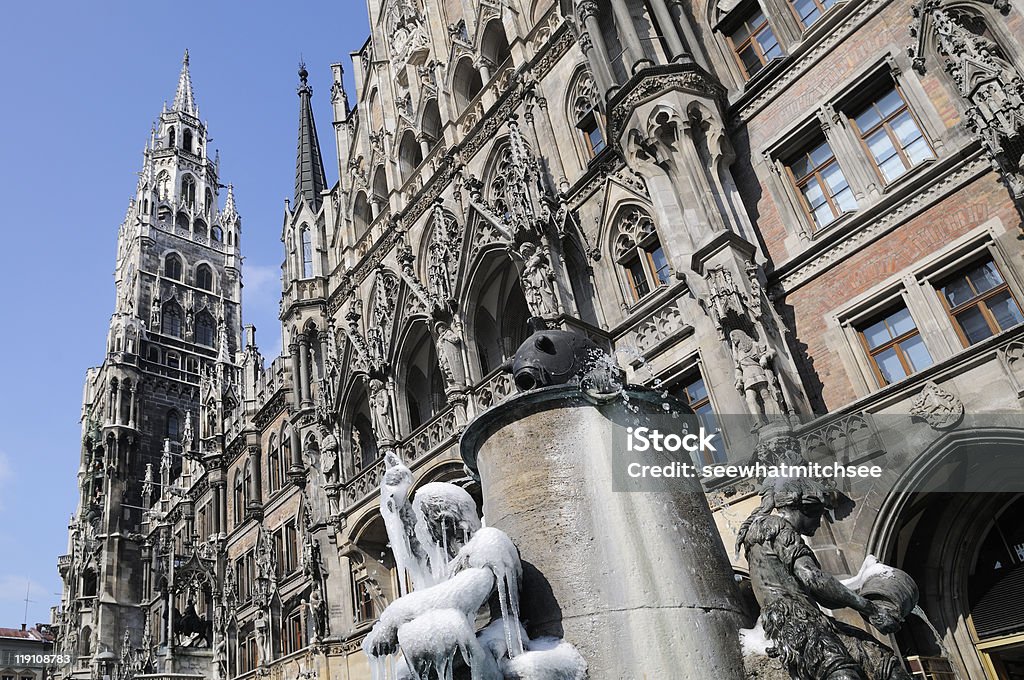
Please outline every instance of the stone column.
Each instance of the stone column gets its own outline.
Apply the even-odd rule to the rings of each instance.
[[[260,461],[260,452],[258,447],[249,447],[250,461],[252,470],[247,491],[249,499],[249,506],[250,510],[259,510],[262,506],[262,473]]]
[[[299,345],[296,341],[288,345],[293,385],[293,404],[297,410],[301,405],[301,377],[299,351]]]
[[[682,0],[668,0],[669,6],[669,10],[676,21],[676,25],[683,34],[683,40],[689,48],[688,53],[705,71],[711,72],[711,65],[704,57],[704,51],[700,48],[700,43],[697,39],[697,34],[693,32],[693,26],[690,22],[690,18],[686,14],[686,10],[683,6]]]
[[[628,59],[626,64],[627,76],[631,74],[635,65],[641,61],[646,60],[645,54],[637,30],[625,2],[613,1],[609,3],[612,7],[620,43],[624,43],[625,52]]]
[[[133,383],[130,390],[129,413],[129,427],[134,428],[136,419],[137,392],[135,384]]]
[[[221,481],[217,487],[219,497],[217,498],[218,529],[218,534],[222,535],[227,533],[227,499],[226,482]]]
[[[690,56],[681,40],[672,16],[669,11],[666,0],[652,0],[651,5],[662,34],[667,41],[670,53],[669,58],[673,61],[682,57],[686,61],[691,61]]]
[[[591,65],[602,88],[602,92],[606,92],[612,87],[618,85],[610,67],[610,60],[606,44],[598,20],[598,9],[596,0],[580,0],[576,10],[578,19],[585,27],[586,40],[581,37],[581,46]],[[596,51],[596,55],[592,58],[589,53],[592,49]]]
[[[302,457],[300,440],[298,431],[295,425],[293,424],[290,431],[291,447],[291,464],[289,470],[289,475],[301,475],[305,472],[302,462]]]
[[[310,377],[309,354],[309,339],[308,335],[304,334],[299,337],[298,343],[299,351],[299,382],[300,408],[304,408],[313,404],[310,395]]]
[[[656,424],[655,414],[663,414],[661,396],[652,391],[630,390],[628,406],[621,398],[599,406],[589,402],[576,386],[556,386],[524,392],[481,414],[468,425],[461,441],[461,456],[470,470],[478,471],[488,525],[504,530],[519,548],[523,565],[521,615],[530,636],[557,635],[576,646],[586,660],[592,678],[707,678],[739,680],[745,677],[737,630],[745,623],[733,572],[698,478],[676,478],[668,491],[614,491],[613,477],[619,480],[626,437],[613,438],[614,430],[646,421]]]

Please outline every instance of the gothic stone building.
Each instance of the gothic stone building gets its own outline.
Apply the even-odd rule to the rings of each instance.
[[[825,567],[853,574],[868,553],[912,573],[922,588],[921,604],[942,636],[941,647],[924,626],[910,626],[891,641],[920,678],[1015,678],[1024,673],[1024,498],[987,479],[991,493],[949,493],[940,485],[965,449],[1010,462],[1020,455],[1021,423],[979,416],[1019,412],[1024,389],[1024,250],[1021,239],[1024,5],[1018,0],[481,0],[369,0],[372,36],[352,58],[356,87],[350,102],[336,63],[331,98],[338,182],[328,184],[302,69],[295,194],[284,215],[281,320],[286,354],[266,364],[239,315],[239,219],[230,192],[219,210],[216,160],[209,160],[185,62],[174,104],[161,114],[118,245],[117,302],[104,363],[86,376],[79,506],[60,568],[65,584],[58,645],[73,658],[63,677],[370,677],[359,643],[385,605],[401,592],[377,504],[385,451],[393,451],[413,470],[418,483],[459,480],[477,494],[457,451],[466,422],[515,391],[501,365],[538,322],[584,333],[617,352],[632,379],[684,397],[709,425],[721,424],[723,449],[736,459],[750,455],[750,427],[777,413],[791,421],[806,448],[836,460],[878,462],[886,478],[850,482],[851,516],[820,531],[813,546]],[[726,546],[758,499],[750,487],[738,484],[708,490]]]

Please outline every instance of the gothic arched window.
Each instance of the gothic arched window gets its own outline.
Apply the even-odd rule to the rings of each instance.
[[[213,291],[213,275],[211,267],[205,264],[201,264],[196,268],[195,279],[195,284],[197,287],[207,291]]]
[[[401,174],[403,181],[407,181],[416,169],[422,163],[423,159],[422,151],[420,145],[416,140],[415,135],[411,130],[407,130],[403,136],[399,148],[399,161]]]
[[[168,147],[172,148],[176,146],[176,133],[175,129],[172,125],[168,130]]]
[[[173,410],[167,412],[166,421],[165,436],[172,441],[176,442],[180,440],[181,430],[180,419],[177,411]]]
[[[182,180],[182,197],[185,204],[191,208],[195,209],[196,191],[196,184],[194,179],[189,175],[185,175]]]
[[[571,100],[571,118],[584,143],[584,147],[588,159],[597,155],[607,146],[601,126],[600,115],[597,109],[598,98],[596,85],[590,73],[583,73],[579,78],[573,90]]]
[[[632,302],[641,300],[660,286],[668,283],[670,274],[668,262],[662,248],[655,224],[649,215],[643,210],[637,207],[632,207],[623,211],[617,221],[613,246],[613,253],[615,260],[624,271]]]
[[[306,225],[302,225],[300,234],[301,242],[301,266],[303,278],[313,278],[313,255],[311,229]]]
[[[425,324],[419,323],[410,335],[407,352],[402,363],[405,367],[404,386],[407,409],[409,431],[415,430],[429,420],[446,406],[445,381],[442,374],[434,341]]]
[[[191,130],[185,129],[182,136],[183,146],[184,150],[191,153],[193,151],[192,144],[193,140],[193,136]]]
[[[233,512],[234,522],[236,526],[242,523],[244,516],[244,506],[245,502],[244,489],[244,482],[241,470],[236,470],[234,477],[233,494]]]
[[[208,215],[212,215],[213,210],[215,207],[214,199],[212,191],[208,187],[205,191],[205,203],[204,208],[207,214]]]
[[[359,192],[354,201],[352,214],[356,238],[360,237],[369,227],[372,221],[372,212],[364,192]]]
[[[528,321],[530,313],[515,267],[507,259],[492,258],[490,271],[483,278],[484,283],[475,298],[476,307],[473,319],[473,338],[479,360],[481,378],[499,367],[505,359],[512,356],[528,335]]]
[[[267,466],[269,474],[269,490],[271,494],[281,488],[283,483],[281,464],[281,452],[278,446],[276,434],[272,434],[269,440],[268,449],[268,462]]]
[[[207,312],[204,311],[197,315],[195,329],[195,341],[200,344],[212,347],[215,343],[215,325],[213,317]]]
[[[494,19],[486,25],[481,42],[481,54],[490,64],[493,69],[499,67],[511,58],[511,52],[501,19]],[[492,76],[497,74],[492,71]]]
[[[457,111],[461,114],[483,89],[483,82],[480,74],[468,56],[460,61],[456,67],[453,80],[453,89]]]
[[[164,276],[174,280],[180,281],[182,277],[182,263],[181,258],[177,255],[172,253],[166,256],[164,262]]]
[[[216,225],[211,228],[210,233],[210,239],[215,242],[222,242],[223,238],[223,232],[221,227]]]
[[[177,337],[181,337],[182,333],[182,311],[180,306],[174,302],[170,302],[164,306],[161,323],[161,327],[164,334]]]
[[[430,149],[432,149],[440,142],[442,137],[441,120],[437,99],[431,99],[426,104],[422,118],[421,125],[421,129],[423,134],[426,138]]]

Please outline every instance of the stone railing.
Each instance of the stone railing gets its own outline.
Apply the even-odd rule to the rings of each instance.
[[[454,411],[450,406],[409,435],[400,447],[401,457],[408,465],[447,446],[458,437],[457,421]]]
[[[489,374],[472,390],[475,413],[479,413],[503,401],[517,391],[512,375],[499,368],[494,370]]]

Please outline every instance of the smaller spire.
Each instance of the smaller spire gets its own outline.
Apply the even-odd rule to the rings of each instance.
[[[222,319],[219,325],[220,326],[219,330],[218,355],[217,362],[220,364],[231,364],[228,335],[226,322]]]
[[[311,105],[312,88],[308,83],[308,74],[304,62],[300,62],[298,74],[300,79],[300,85],[297,91],[300,99],[300,104],[295,186],[295,204],[297,207],[303,197],[314,212],[320,207],[321,194],[327,187],[323,163]]]
[[[189,54],[186,48],[184,55],[178,84],[174,100],[172,106],[172,110],[179,111],[195,116],[199,114],[195,103],[189,69]]]
[[[227,193],[224,208],[222,214],[225,220],[230,220],[238,215],[233,188],[233,184],[229,183],[227,187]]]

